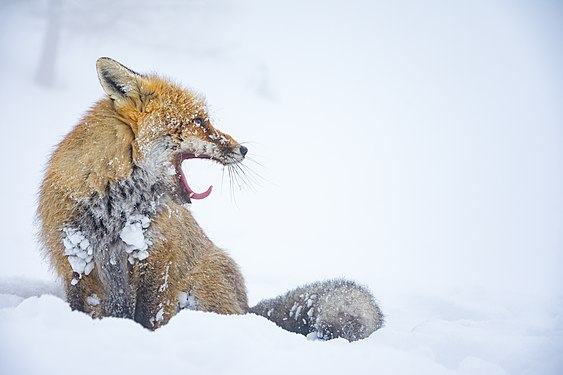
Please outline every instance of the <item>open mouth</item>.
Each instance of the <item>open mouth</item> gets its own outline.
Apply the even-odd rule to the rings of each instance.
[[[182,169],[182,161],[189,159],[206,159],[218,161],[216,159],[210,156],[206,155],[202,155],[190,153],[181,153],[178,157],[175,168],[176,168],[176,173],[180,181],[180,192],[184,199],[189,203],[191,203],[191,199],[201,200],[207,197],[211,194],[213,187],[211,184],[206,191],[199,193],[195,192],[189,185],[184,172]]]

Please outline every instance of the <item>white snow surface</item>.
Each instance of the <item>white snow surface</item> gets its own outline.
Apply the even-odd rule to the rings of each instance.
[[[563,373],[563,235],[563,43],[563,5],[556,1],[479,0],[470,2],[429,1],[307,1],[217,0],[185,2],[28,0],[0,3],[0,62],[2,114],[0,252],[0,374],[130,373],[265,374],[323,373],[332,374],[505,374],[555,375]],[[71,311],[36,240],[35,214],[38,189],[49,154],[89,107],[103,95],[94,67],[99,56],[113,57],[138,72],[157,72],[206,94],[214,124],[250,149],[245,164],[260,176],[248,175],[251,184],[233,180],[214,163],[185,163],[184,168],[193,189],[215,185],[212,195],[189,206],[206,233],[238,262],[247,281],[251,304],[275,296],[297,285],[333,277],[346,277],[364,284],[374,293],[386,317],[386,325],[367,339],[350,344],[342,340],[324,342],[289,333],[258,316],[226,316],[189,310],[198,304],[189,293],[178,297],[185,308],[164,327],[152,333],[132,321],[113,318],[94,320],[82,313]],[[150,256],[143,219],[135,218],[121,234],[135,256]],[[68,233],[67,255],[75,268],[86,273],[88,249],[76,233]],[[87,302],[95,305],[99,296],[90,295]]]
[[[10,295],[0,294],[0,333],[4,339],[0,353],[0,368],[3,373],[34,374],[68,373],[79,366],[83,374],[93,374],[121,369],[143,374],[150,374],[159,369],[204,373],[264,373],[266,365],[268,373],[277,374],[296,373],[358,373],[362,374],[385,373],[410,374],[557,374],[560,348],[556,345],[561,336],[563,325],[555,309],[544,315],[537,313],[537,309],[523,306],[520,296],[506,296],[500,300],[483,290],[460,290],[440,296],[421,293],[390,297],[385,305],[388,325],[364,340],[353,343],[340,339],[328,342],[318,341],[284,331],[265,319],[254,315],[230,316],[183,310],[167,325],[155,332],[150,332],[132,321],[114,318],[93,321],[87,314],[72,311],[62,298],[47,294],[10,301]],[[60,353],[79,334],[82,355],[65,356],[61,361]],[[531,295],[526,304],[542,303]],[[3,288],[11,280],[0,280],[0,292]],[[82,366],[87,358],[96,358],[95,362]],[[19,279],[20,283],[34,284],[33,280]],[[128,355],[123,357],[124,347]]]

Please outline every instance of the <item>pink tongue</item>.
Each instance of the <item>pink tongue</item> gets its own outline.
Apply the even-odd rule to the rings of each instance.
[[[207,197],[211,194],[213,186],[209,186],[209,187],[205,192],[201,193],[197,193],[193,192],[193,191],[186,182],[186,187],[189,193],[190,199],[194,199],[199,200],[203,199]]]
[[[188,183],[184,172],[181,166],[182,163],[180,162],[176,169],[179,176],[187,192],[190,199],[194,199],[199,200],[206,198],[211,194],[213,186],[209,186],[209,187],[205,192],[199,193],[194,192],[190,187]]]

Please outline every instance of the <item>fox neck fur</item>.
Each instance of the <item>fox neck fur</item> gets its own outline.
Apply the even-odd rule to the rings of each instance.
[[[96,270],[104,287],[105,302],[105,309],[120,317],[134,318],[135,293],[131,288],[129,277],[131,266],[125,256],[127,245],[120,236],[131,217],[139,216],[145,218],[150,222],[156,214],[162,211],[169,203],[174,190],[166,177],[172,167],[168,161],[162,156],[168,154],[167,149],[171,147],[169,141],[165,138],[156,141],[154,146],[138,166],[133,164],[130,173],[127,177],[114,181],[109,182],[103,192],[96,192],[86,199],[77,201],[80,213],[75,221],[67,224],[79,230],[92,243]],[[144,235],[147,239],[154,236],[149,229]]]

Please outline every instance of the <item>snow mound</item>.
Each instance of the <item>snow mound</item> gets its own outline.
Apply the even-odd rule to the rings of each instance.
[[[25,299],[30,297],[39,296],[47,294],[59,297],[61,299],[65,299],[63,287],[60,284],[49,281],[39,280],[23,277],[0,278],[0,308],[15,307]]]
[[[310,340],[303,336],[285,331],[256,315],[227,316],[184,309],[165,326],[152,333],[132,320],[113,318],[95,320],[83,313],[72,310],[60,296],[61,287],[46,282],[23,279],[0,280],[0,336],[4,344],[0,351],[0,374],[53,374],[70,373],[80,368],[81,374],[120,373],[150,374],[167,372],[198,373],[243,373],[247,374],[334,373],[373,374],[379,373],[422,374],[557,374],[563,363],[559,354],[563,341],[563,321],[556,308],[546,316],[535,311],[533,299],[528,299],[530,306],[526,308],[514,299],[483,295],[477,299],[463,291],[444,299],[422,294],[401,297],[386,306],[387,325],[366,339],[352,343],[339,339],[326,342]],[[60,356],[79,339],[80,351],[72,355]],[[497,307],[491,309],[491,298],[497,301]]]

